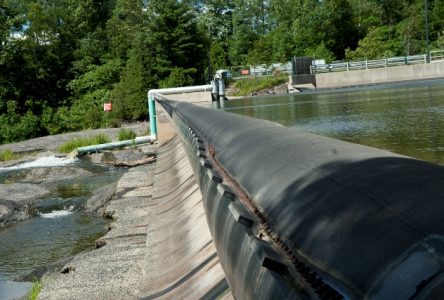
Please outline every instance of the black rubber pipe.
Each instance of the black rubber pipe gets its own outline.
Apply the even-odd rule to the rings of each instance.
[[[189,154],[203,194],[208,221],[230,288],[237,299],[317,298],[322,299],[437,299],[444,297],[444,167],[388,152],[282,127],[273,123],[178,102],[160,100],[161,104],[170,112]]]

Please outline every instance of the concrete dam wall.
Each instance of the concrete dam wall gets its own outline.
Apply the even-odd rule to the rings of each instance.
[[[190,104],[159,100],[162,105],[172,118],[186,151],[202,194],[207,222],[232,294],[237,299],[437,299],[444,294],[444,224],[441,219],[444,214],[444,168],[436,165],[373,148],[357,145],[278,126],[272,123],[199,107]]]
[[[347,71],[316,74],[315,77],[317,88],[329,88],[351,86],[386,83],[403,81],[439,78],[444,78],[444,61],[438,61],[427,64],[409,65],[393,67],[372,69]]]

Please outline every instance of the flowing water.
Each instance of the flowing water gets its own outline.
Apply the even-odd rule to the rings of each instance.
[[[247,98],[225,102],[225,110],[244,115],[273,121],[283,125],[301,130],[391,151],[439,164],[444,165],[444,98],[444,80],[440,79],[395,84],[294,94],[290,96],[280,96]]]
[[[102,167],[79,161],[73,161],[61,160],[53,157],[38,159],[32,162],[23,164],[10,168],[0,168],[0,183],[13,182],[19,172],[32,168],[46,166],[61,166],[66,164],[89,170],[92,174],[90,176],[58,181],[49,184],[51,192],[44,200],[32,205],[30,209],[33,216],[32,218],[0,230],[0,299],[13,299],[21,296],[29,290],[31,284],[27,282],[23,283],[13,281],[19,277],[25,275],[37,268],[51,264],[63,259],[68,258],[80,252],[94,247],[94,241],[99,237],[104,235],[107,229],[107,222],[94,214],[84,212],[83,207],[84,203],[92,194],[95,189],[119,179],[122,174],[121,170],[111,167]]]

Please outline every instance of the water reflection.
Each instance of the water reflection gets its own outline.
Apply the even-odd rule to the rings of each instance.
[[[352,142],[389,150],[398,153],[437,163],[444,164],[444,134],[441,130],[444,124],[444,80],[432,80],[363,88],[347,89],[298,94],[281,97],[262,97],[227,101],[225,110],[257,118],[265,119],[280,123],[287,127],[291,127]]]

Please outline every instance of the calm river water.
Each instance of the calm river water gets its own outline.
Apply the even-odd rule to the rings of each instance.
[[[224,110],[253,117],[274,121],[288,127],[296,128],[301,130],[387,150],[439,164],[444,165],[444,79],[412,82],[366,87],[302,93],[289,96],[278,96],[249,98],[227,101]]]

